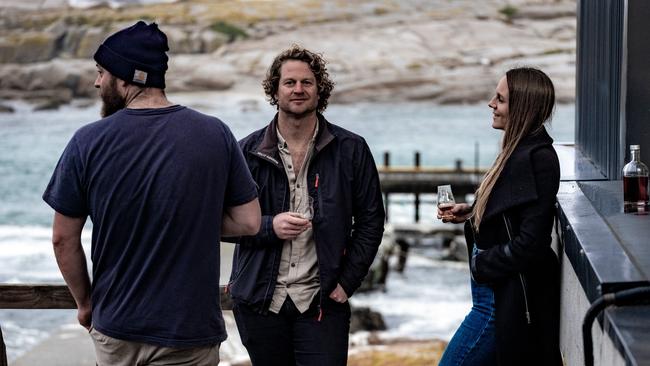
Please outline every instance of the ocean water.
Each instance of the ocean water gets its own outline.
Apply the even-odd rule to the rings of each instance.
[[[12,114],[0,114],[0,283],[63,283],[50,244],[52,210],[42,201],[41,196],[61,152],[76,129],[98,119],[99,103],[92,101],[80,101],[55,111],[34,112],[28,105],[19,102],[14,104],[16,112]],[[422,166],[453,166],[455,159],[462,159],[466,165],[473,166],[476,142],[478,146],[480,166],[489,166],[498,150],[500,132],[491,129],[491,111],[486,104],[476,105],[438,106],[425,103],[374,104],[330,105],[325,114],[329,120],[365,137],[377,162],[381,164],[385,150],[391,152],[391,165],[412,165],[414,151],[422,152]],[[353,305],[370,306],[383,314],[389,328],[384,335],[404,337],[449,339],[469,308],[470,298],[466,264],[436,260],[434,255],[416,251],[410,258],[405,274],[390,273],[386,292],[357,294],[351,300]],[[228,124],[238,139],[267,124],[275,111],[261,98],[247,95],[208,93],[170,95],[171,100],[219,117]],[[10,361],[25,352],[62,326],[76,322],[75,310],[0,310],[0,321]],[[558,142],[573,142],[573,105],[557,106],[550,133]],[[391,195],[391,222],[409,222],[414,213],[410,195]],[[420,212],[424,220],[435,220],[432,197],[427,196]],[[81,240],[89,254],[91,227],[88,223]]]

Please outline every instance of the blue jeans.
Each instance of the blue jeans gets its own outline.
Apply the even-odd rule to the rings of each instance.
[[[487,286],[477,283],[471,278],[472,308],[450,341],[441,359],[439,366],[488,366],[497,365],[496,356],[496,340],[494,316],[495,314],[493,290]],[[475,246],[473,255],[478,251]]]

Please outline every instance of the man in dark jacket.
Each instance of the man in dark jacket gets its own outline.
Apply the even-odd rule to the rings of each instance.
[[[262,228],[256,236],[240,238],[235,252],[230,287],[235,306],[234,312],[241,338],[250,355],[253,365],[346,365],[347,356],[350,309],[348,299],[361,284],[375,256],[382,237],[385,216],[377,170],[369,149],[363,138],[328,122],[321,114],[325,109],[333,86],[321,56],[295,45],[276,57],[263,84],[271,104],[277,106],[278,112],[269,125],[243,139],[240,143],[250,170],[257,184],[262,212]]]

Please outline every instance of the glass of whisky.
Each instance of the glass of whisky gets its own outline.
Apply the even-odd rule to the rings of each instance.
[[[300,215],[301,217],[310,221],[312,221],[314,212],[314,201],[312,197],[311,196],[307,196],[306,198],[307,200],[306,204],[301,207],[297,211]]]
[[[442,212],[441,218],[449,220],[453,219],[454,216],[451,211],[455,204],[455,200],[452,192],[451,185],[441,185],[437,187],[437,205],[438,209]]]

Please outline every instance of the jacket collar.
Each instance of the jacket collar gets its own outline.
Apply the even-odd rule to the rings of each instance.
[[[493,216],[503,212],[511,208],[537,199],[537,188],[531,158],[532,153],[539,148],[552,145],[553,140],[548,134],[545,128],[543,128],[523,138],[513,152],[500,175],[490,195],[483,218],[484,221]]]
[[[279,166],[281,164],[278,149],[278,139],[277,132],[278,115],[277,112],[273,119],[266,128],[261,142],[253,152],[254,154]],[[318,132],[314,146],[315,154],[322,150],[323,148],[333,140],[335,136],[330,131],[328,127],[329,123],[322,114],[317,113],[318,123]]]

